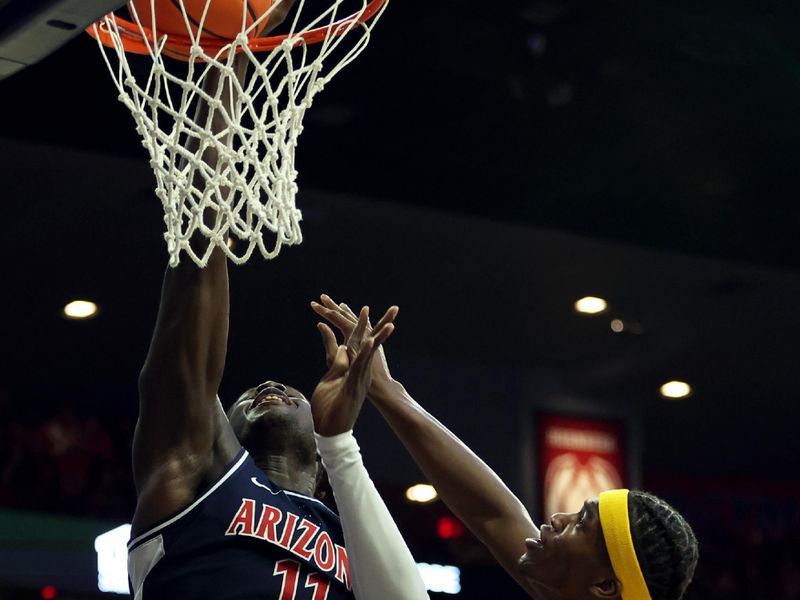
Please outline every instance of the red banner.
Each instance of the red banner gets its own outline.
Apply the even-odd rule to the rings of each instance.
[[[619,422],[573,418],[550,415],[538,415],[539,482],[545,518],[556,512],[577,512],[586,499],[597,496],[602,491],[624,487],[627,482],[625,444],[625,428],[623,423]]]

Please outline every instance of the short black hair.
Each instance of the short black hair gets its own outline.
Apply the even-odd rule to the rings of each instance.
[[[637,557],[652,600],[681,600],[693,577],[699,554],[698,542],[691,527],[680,513],[663,500],[651,494],[639,491],[632,491],[629,495],[628,503],[632,536]]]

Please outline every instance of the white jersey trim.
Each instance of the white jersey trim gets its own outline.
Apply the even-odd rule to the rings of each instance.
[[[238,470],[249,455],[246,449],[239,460],[209,489],[205,493],[176,515],[168,520],[148,530],[130,541],[127,546],[129,550],[142,540],[148,537],[179,520],[191,511],[207,498]]]
[[[131,587],[134,593],[134,600],[141,600],[144,582],[147,576],[153,568],[165,555],[163,537],[159,535],[138,546],[129,553],[128,560],[128,569]]]

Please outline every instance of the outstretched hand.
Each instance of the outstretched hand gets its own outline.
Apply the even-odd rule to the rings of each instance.
[[[313,301],[310,306],[318,315],[326,320],[341,333],[346,341],[350,339],[357,326],[359,319],[345,303],[337,303],[326,294],[320,296],[321,304]],[[367,394],[372,397],[377,390],[393,381],[388,365],[383,347],[376,349],[376,355],[371,365],[371,381]],[[375,330],[379,330],[384,324],[393,322],[399,311],[398,306],[392,306],[373,329],[368,319],[366,330],[368,334]],[[325,326],[328,332],[328,337],[333,342],[327,342],[329,347],[331,343],[335,344],[335,337],[329,327]]]
[[[319,322],[318,327],[322,337],[329,369],[312,394],[311,405],[315,431],[323,436],[329,437],[349,431],[353,428],[369,388],[372,377],[372,364],[374,355],[394,330],[393,320],[397,313],[397,307],[390,308],[373,329],[369,327],[369,308],[364,306],[355,320],[344,345],[337,345],[336,336],[328,325]]]

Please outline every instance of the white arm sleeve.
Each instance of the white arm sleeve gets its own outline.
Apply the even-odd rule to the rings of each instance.
[[[357,600],[417,600],[429,598],[415,562],[388,510],[364,467],[359,447],[351,431],[332,437],[323,437],[315,434],[318,448],[332,488],[340,514],[351,571],[350,575],[354,594]]]

